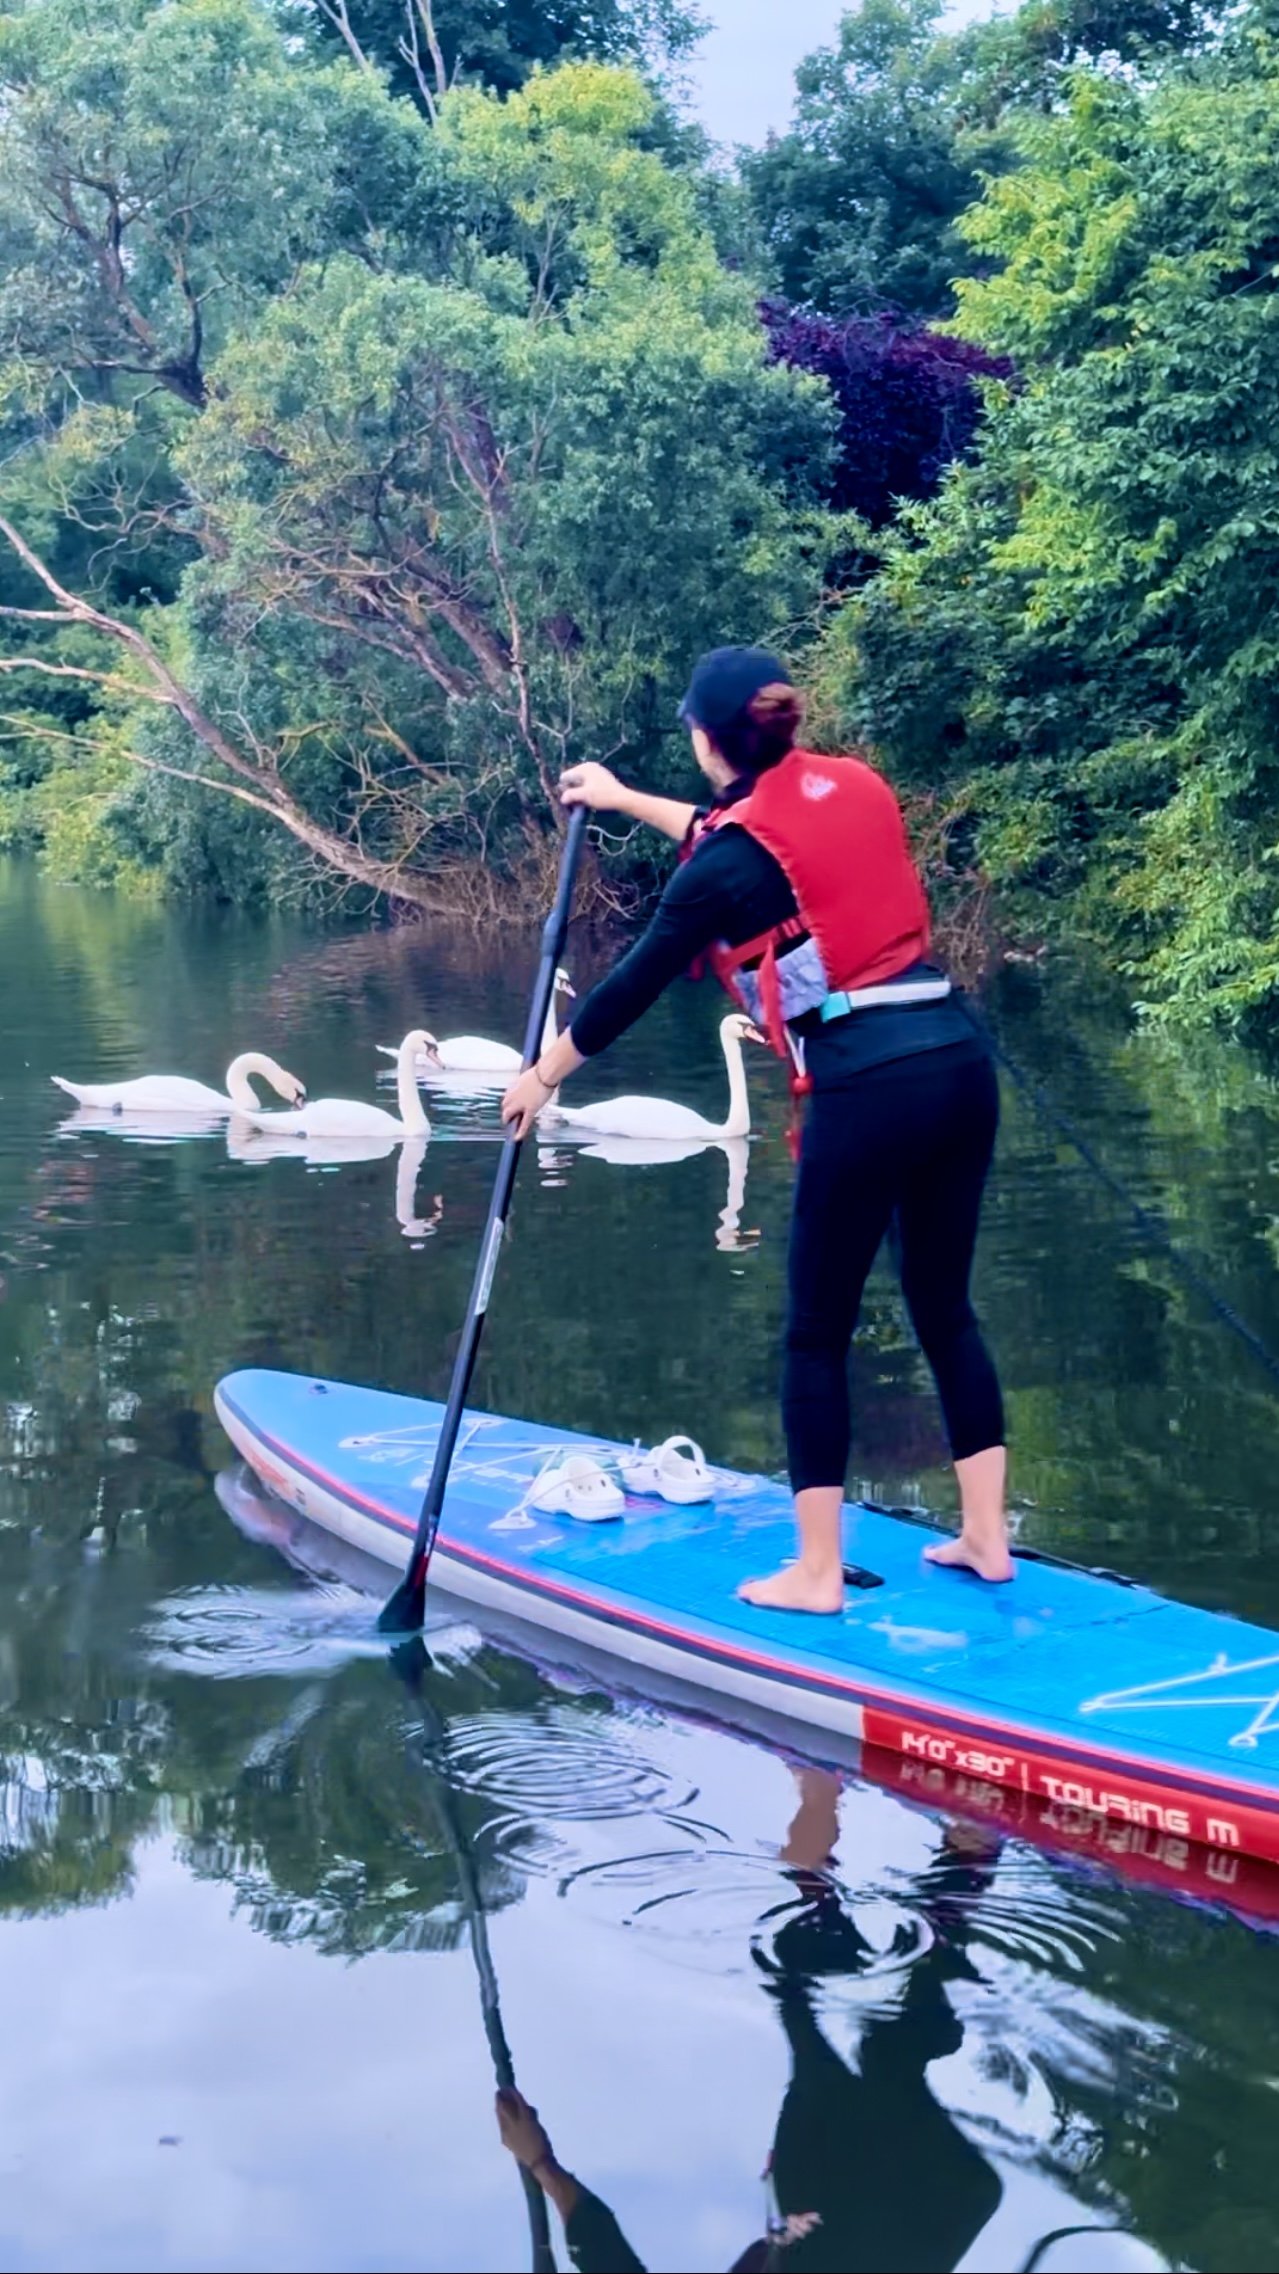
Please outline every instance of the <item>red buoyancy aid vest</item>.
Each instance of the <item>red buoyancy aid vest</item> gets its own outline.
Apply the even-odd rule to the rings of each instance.
[[[696,831],[690,851],[710,832],[729,825],[745,828],[778,862],[794,893],[798,915],[739,947],[716,946],[709,960],[730,994],[760,1022],[778,1053],[787,1056],[786,1023],[815,1009],[830,991],[863,989],[893,979],[926,957],[930,943],[930,917],[924,889],[911,854],[900,804],[888,783],[864,761],[849,757],[823,757],[798,749],[760,776],[747,798],[713,811]]]

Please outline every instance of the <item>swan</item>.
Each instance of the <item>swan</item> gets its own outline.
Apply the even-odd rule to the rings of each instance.
[[[113,1085],[79,1085],[55,1075],[51,1081],[80,1104],[114,1114],[225,1115],[232,1112],[251,1113],[260,1109],[250,1082],[252,1077],[262,1078],[295,1108],[306,1101],[306,1086],[265,1055],[250,1052],[239,1055],[227,1070],[225,1095],[195,1080],[173,1076],[148,1076]]]
[[[522,1053],[509,1045],[480,1036],[464,1035],[438,1041],[428,1036],[429,1047],[417,1067],[417,1079],[429,1081],[442,1075],[491,1075],[493,1087],[522,1070]],[[540,1047],[543,1054],[558,1039],[557,998],[575,999],[575,990],[566,971],[561,966],[556,972]],[[388,1046],[378,1046],[381,1055],[398,1059],[398,1052]]]
[[[743,1013],[732,1013],[721,1022],[720,1036],[729,1078],[729,1113],[724,1123],[714,1124],[684,1105],[654,1097],[628,1096],[581,1108],[547,1105],[544,1119],[596,1137],[612,1137],[715,1141],[746,1137],[750,1130],[750,1114],[742,1047],[745,1040],[764,1041],[757,1028]]]
[[[430,1039],[423,1030],[412,1030],[399,1046],[397,1079],[400,1114],[398,1119],[382,1108],[359,1101],[325,1098],[310,1101],[296,1111],[270,1112],[255,1106],[241,1117],[254,1128],[269,1136],[304,1136],[310,1138],[382,1137],[389,1139],[429,1136],[430,1126],[418,1092],[414,1063],[419,1053],[429,1049]]]

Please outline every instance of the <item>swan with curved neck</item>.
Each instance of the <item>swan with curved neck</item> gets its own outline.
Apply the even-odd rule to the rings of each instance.
[[[430,1126],[418,1092],[415,1068],[416,1057],[430,1044],[424,1030],[414,1030],[404,1037],[397,1054],[397,1088],[399,1119],[374,1104],[337,1098],[320,1098],[293,1112],[269,1112],[256,1107],[243,1116],[253,1127],[269,1135],[296,1135],[310,1137],[426,1137]]]
[[[429,1037],[430,1048],[417,1065],[418,1080],[429,1081],[442,1075],[470,1074],[491,1076],[495,1086],[521,1071],[523,1060],[520,1052],[508,1044],[475,1035],[462,1035],[439,1041]],[[557,998],[575,999],[575,990],[565,969],[557,969],[540,1047],[543,1054],[558,1040]],[[397,1059],[398,1052],[388,1046],[378,1046],[381,1055]]]
[[[545,1118],[592,1135],[657,1139],[717,1141],[746,1137],[750,1130],[750,1112],[743,1052],[743,1042],[764,1040],[747,1016],[734,1012],[721,1021],[720,1034],[729,1080],[729,1110],[725,1122],[717,1124],[673,1101],[643,1096],[627,1096],[580,1108],[547,1105]]]
[[[80,1085],[55,1075],[52,1082],[82,1105],[113,1113],[200,1114],[252,1113],[261,1109],[251,1085],[253,1078],[265,1081],[294,1108],[306,1100],[306,1086],[264,1054],[249,1052],[238,1055],[227,1070],[225,1095],[202,1083],[183,1077],[152,1075],[112,1085]]]

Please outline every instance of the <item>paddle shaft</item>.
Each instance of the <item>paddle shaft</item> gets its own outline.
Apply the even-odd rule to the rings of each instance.
[[[523,1146],[513,1133],[503,1143],[479,1258],[432,1467],[404,1580],[384,1607],[378,1621],[380,1630],[408,1634],[421,1629],[424,1617],[426,1580],[466,1401],[472,1379]],[[575,883],[588,817],[585,806],[572,811],[562,853],[555,903],[543,929],[541,952],[524,1044],[523,1061],[526,1068],[536,1062],[553,996],[556,969],[563,957]]]

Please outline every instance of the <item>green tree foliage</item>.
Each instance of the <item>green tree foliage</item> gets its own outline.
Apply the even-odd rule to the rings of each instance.
[[[413,128],[372,78],[339,65],[291,65],[279,32],[266,11],[230,0],[185,0],[169,8],[148,0],[30,0],[0,21],[0,156],[7,188],[0,275],[0,341],[7,398],[44,408],[50,381],[103,394],[113,380],[146,379],[189,407],[203,405],[209,357],[266,299],[286,288],[300,265],[342,248],[368,260],[414,227],[422,160]]]
[[[825,529],[814,501],[833,425],[821,384],[771,364],[749,285],[722,268],[690,182],[648,145],[656,102],[634,75],[587,63],[540,76],[504,101],[471,87],[447,95],[434,130],[373,73],[296,47],[254,1],[41,0],[10,27],[5,132],[21,162],[13,234],[31,254],[6,266],[9,404],[30,445],[5,474],[6,523],[25,577],[6,607],[13,637],[2,671],[76,696],[88,719],[9,718],[24,750],[65,751],[106,771],[99,809],[123,855],[164,858],[185,881],[235,882],[262,865],[262,819],[280,824],[311,862],[357,885],[435,906],[464,907],[481,864],[491,892],[540,847],[547,789],[566,752],[651,746],[668,723],[691,643],[779,627],[816,604]],[[64,313],[53,321],[40,280],[45,268],[66,279]],[[235,810],[209,834],[193,787]]]
[[[869,531],[828,511],[848,453],[820,359],[771,359],[736,192],[694,167],[642,75],[603,59],[532,69],[549,46],[658,59],[688,36],[681,10],[603,5],[500,15],[508,61],[489,55],[479,0],[417,8],[416,101],[396,94],[368,11],[316,20],[265,0],[27,0],[0,20],[0,152],[11,194],[0,230],[0,843],[42,844],[64,873],[279,897],[320,880],[449,912],[518,912],[553,851],[548,794],[565,755],[603,755],[670,783],[683,755],[670,721],[691,648],[733,636],[817,646],[816,682],[827,730],[868,736],[931,812],[941,867],[986,874],[1104,944],[1146,994],[1181,1014],[1255,1016],[1276,989],[1271,582],[1279,20],[1271,0],[1216,17],[1195,0],[1030,0],[1011,18],[944,36],[937,0],[864,0],[802,74],[796,131],[745,165],[772,262],[799,301],[931,312],[959,292],[951,328],[987,357],[986,417],[938,496]],[[866,424],[899,452],[902,415],[870,388]],[[853,560],[861,588],[838,609],[822,577]]]
[[[953,42],[954,63],[965,84],[965,111],[972,122],[997,123],[1009,110],[1051,110],[1068,96],[1070,76],[1085,67],[1130,74],[1135,67],[1148,70],[1170,59],[1208,49],[1214,44],[1224,12],[1216,0],[1026,0],[1013,16],[971,26]]]
[[[1122,69],[1211,43],[1219,11],[1200,0],[1029,0],[1015,13],[955,34],[943,33],[944,0],[860,0],[843,15],[836,40],[800,65],[793,129],[744,159],[743,173],[777,281],[788,298],[839,315],[888,308],[930,319],[953,312],[953,281],[981,266],[961,225],[985,175],[1004,172],[1017,158],[1013,121],[1025,109],[1051,110],[1065,97],[1071,72],[1089,64]]]
[[[836,316],[888,307],[927,317],[950,310],[950,281],[965,262],[956,222],[978,191],[974,165],[961,148],[957,84],[950,44],[939,36],[943,0],[863,0],[843,16],[835,44],[810,56],[798,70],[794,129],[743,160],[743,173],[781,289],[792,302],[813,303]]]
[[[387,73],[397,90],[417,97],[433,115],[441,97],[458,82],[478,81],[505,93],[522,86],[533,70],[570,59],[653,66],[682,56],[693,46],[703,25],[700,12],[678,0],[298,0],[299,11],[314,18],[323,35],[358,61],[371,60]]]
[[[823,662],[830,696],[912,778],[958,790],[995,876],[1060,900],[1064,914],[1121,956],[1142,989],[1180,1015],[1244,1018],[1272,1007],[1279,984],[1279,774],[1273,593],[1278,572],[1279,244],[1275,221],[1279,166],[1279,42],[1251,10],[1220,57],[1148,87],[1084,77],[1067,111],[1024,129],[1022,169],[994,186],[966,225],[976,250],[999,265],[989,281],[963,285],[959,321],[966,334],[1015,359],[1022,385],[995,390],[982,465],[956,470],[941,498],[888,541],[882,573],[833,628]]]

